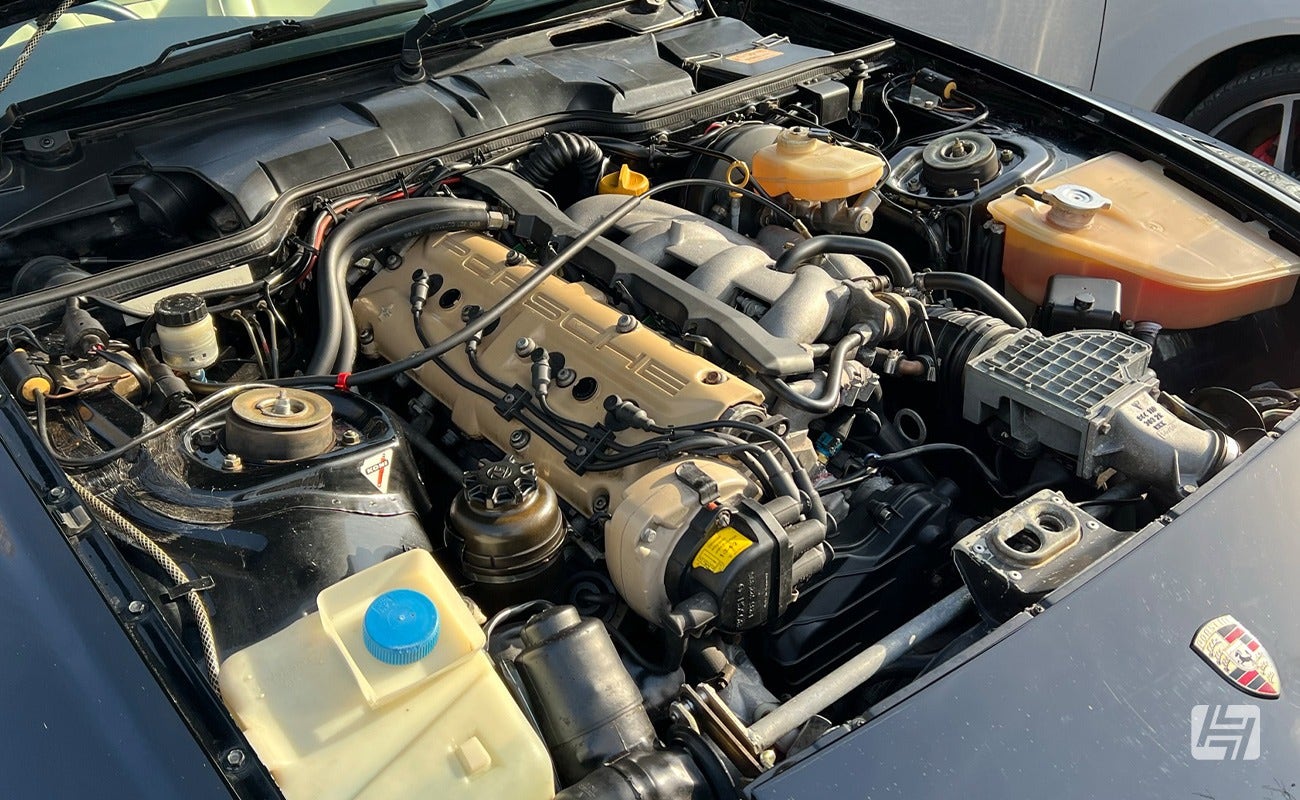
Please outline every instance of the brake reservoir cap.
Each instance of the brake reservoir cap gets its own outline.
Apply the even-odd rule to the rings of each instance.
[[[438,640],[440,625],[439,613],[433,601],[422,593],[409,589],[396,589],[385,592],[374,599],[368,607],[363,620],[363,639],[368,652],[381,662],[392,665],[406,665],[421,660],[432,652]]]
[[[1068,230],[1078,230],[1088,227],[1099,212],[1111,208],[1113,202],[1094,190],[1077,184],[1064,184],[1043,192],[1043,197],[1050,206],[1047,216],[1048,222]]]

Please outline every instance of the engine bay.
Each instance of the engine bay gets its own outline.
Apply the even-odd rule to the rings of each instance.
[[[91,513],[106,527],[287,798],[336,797],[725,797],[844,728],[1018,614],[1041,612],[1048,597],[1214,478],[1300,406],[1294,241],[1117,137],[1108,139],[1000,83],[888,42],[833,49],[761,14],[672,20],[656,5],[634,25],[619,17],[550,32],[492,44],[420,85],[338,102],[397,135],[397,106],[424,102],[401,168],[344,169],[264,139],[255,115],[181,137],[161,122],[141,135],[136,162],[103,177],[104,202],[13,214],[0,250],[9,282],[0,314],[8,323],[0,376]],[[326,131],[354,166],[361,125],[321,105],[303,109],[304,130]],[[534,117],[560,86],[596,109],[551,116],[532,136],[503,131]],[[79,164],[118,145],[90,137],[73,157]],[[533,82],[537,96],[506,106],[503,87]],[[52,162],[12,155],[28,182]]]

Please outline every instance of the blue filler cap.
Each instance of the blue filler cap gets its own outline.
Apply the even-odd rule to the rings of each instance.
[[[431,653],[437,643],[440,627],[440,618],[435,604],[425,594],[409,589],[395,589],[382,594],[372,601],[365,614],[363,622],[363,636],[366,649],[377,659],[389,665],[404,665],[414,663]]]

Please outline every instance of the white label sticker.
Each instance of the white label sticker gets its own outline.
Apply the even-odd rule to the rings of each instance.
[[[360,469],[364,477],[368,480],[381,492],[387,493],[388,489],[389,477],[393,450],[389,448],[366,459],[361,463]]]

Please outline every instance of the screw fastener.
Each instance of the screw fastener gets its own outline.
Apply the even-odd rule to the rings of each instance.
[[[232,770],[236,770],[240,768],[246,763],[247,757],[246,753],[241,748],[233,748],[226,753],[223,760],[227,768]]]

